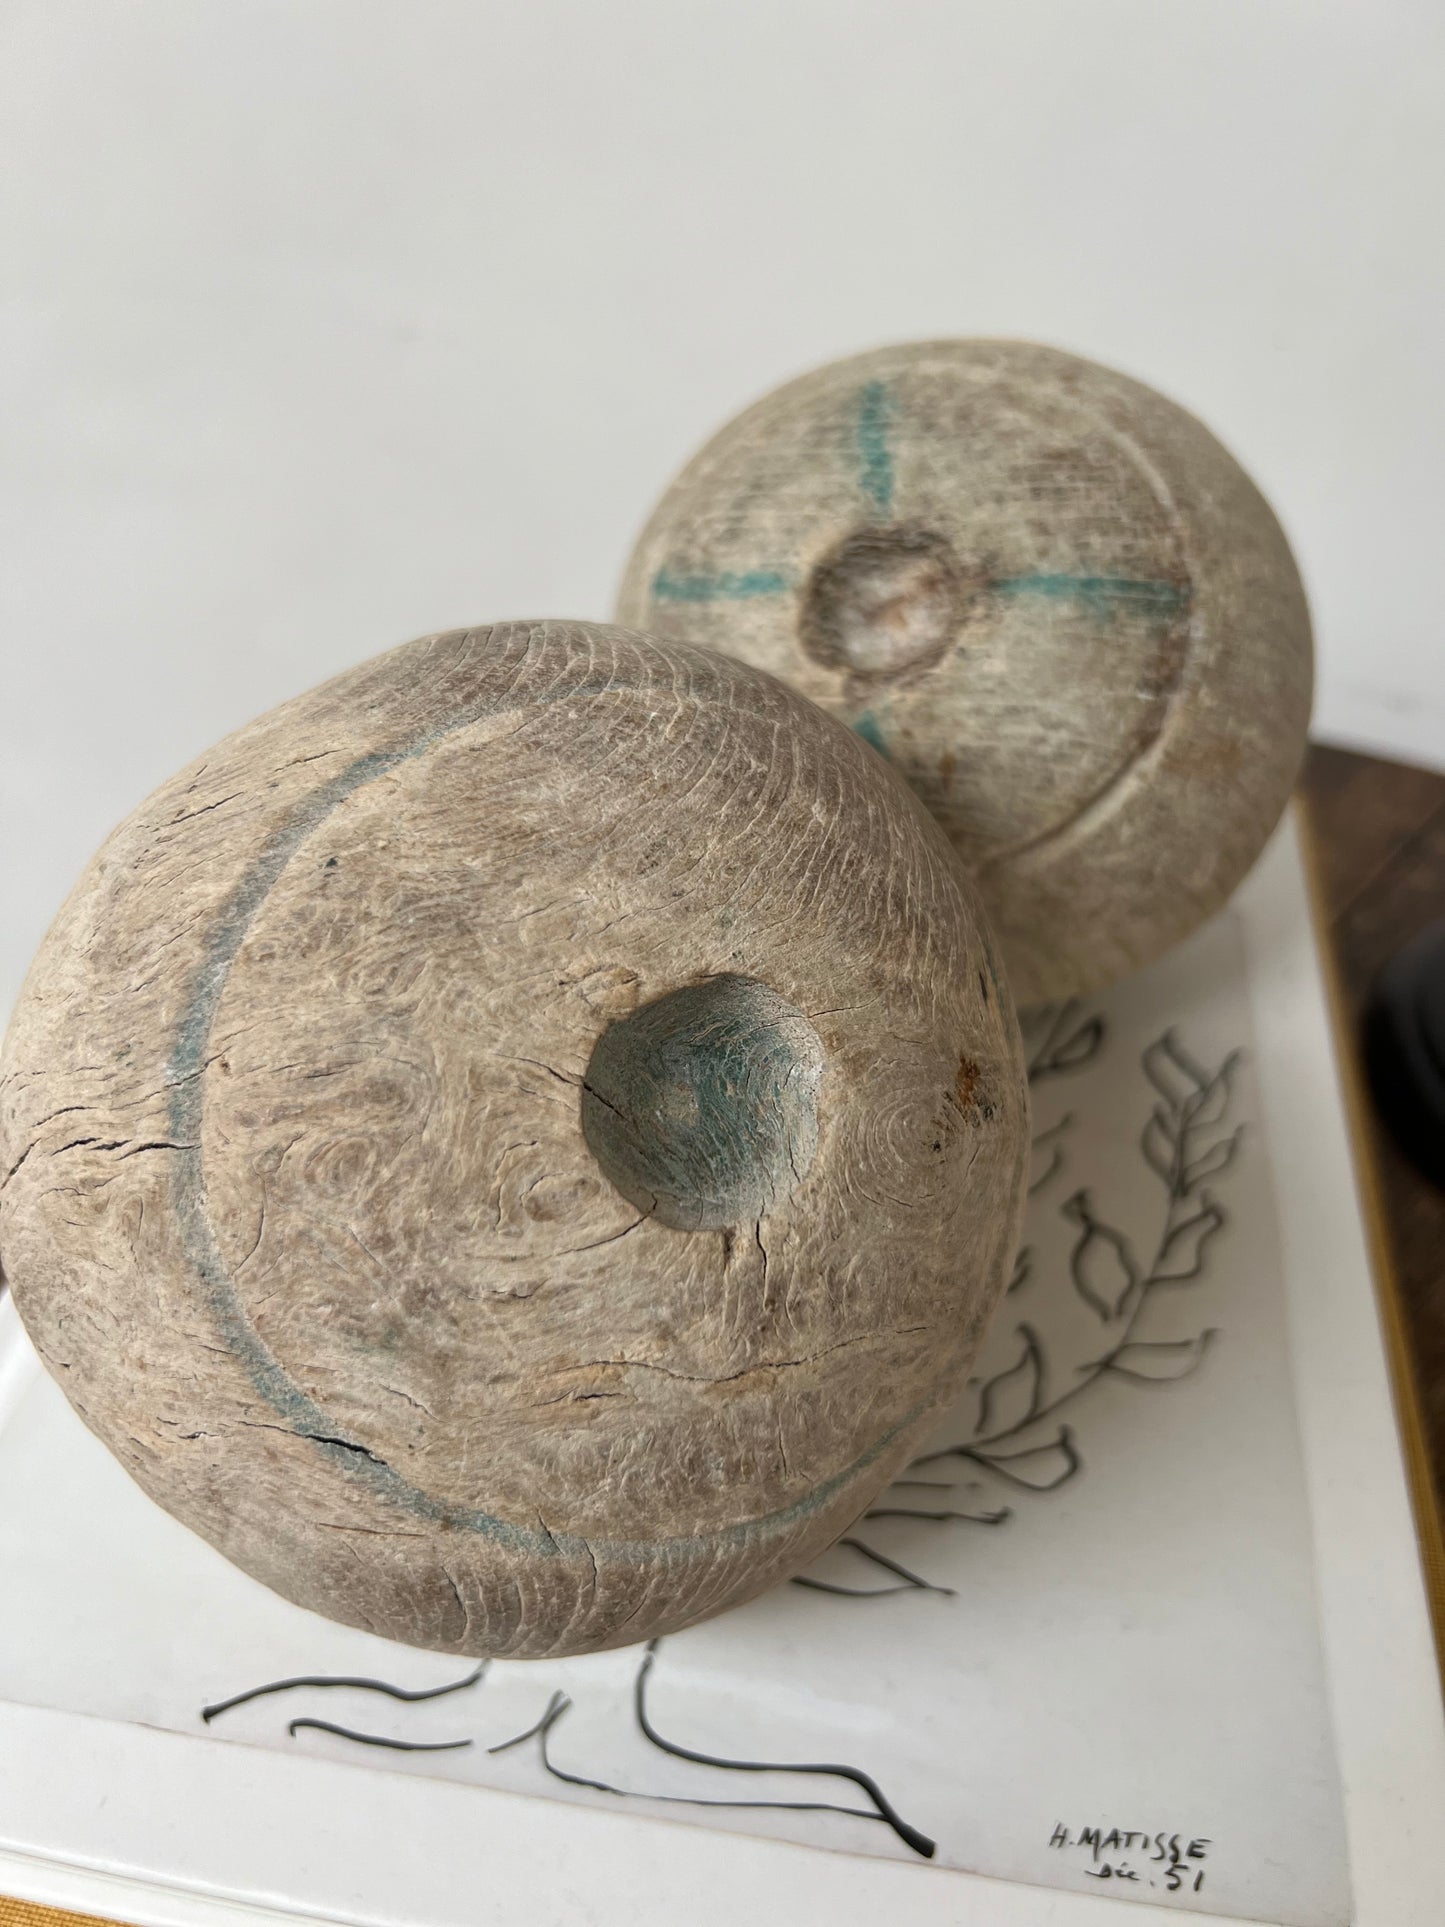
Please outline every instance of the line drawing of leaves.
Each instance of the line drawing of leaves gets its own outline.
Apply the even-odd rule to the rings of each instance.
[[[1195,1127],[1212,1127],[1221,1122],[1227,1110],[1231,1095],[1232,1079],[1241,1054],[1236,1050],[1227,1055],[1216,1072],[1198,1092],[1195,1098],[1186,1102],[1187,1123]]]
[[[1228,1138],[1217,1142],[1184,1168],[1180,1184],[1182,1194],[1189,1197],[1203,1180],[1221,1174],[1233,1162],[1244,1134],[1244,1126],[1240,1124]]]
[[[1064,1165],[1065,1155],[1061,1146],[1055,1144],[1052,1148],[1050,1160],[1044,1171],[1036,1178],[1031,1180],[1028,1186],[1028,1195],[1033,1196],[1043,1190]]]
[[[936,1585],[860,1540],[850,1535],[837,1540],[832,1550],[843,1548],[856,1552],[874,1564],[896,1576],[903,1583],[873,1588],[856,1588],[803,1575],[796,1576],[791,1582],[808,1589],[848,1597],[864,1598],[889,1596],[906,1591],[925,1591],[948,1597],[955,1597],[953,1589]]]
[[[1049,1157],[1046,1166],[1029,1180],[1028,1195],[1032,1197],[1043,1191],[1065,1166],[1067,1159],[1066,1151],[1060,1140],[1075,1124],[1074,1112],[1066,1112],[1056,1123],[1036,1133],[1031,1142],[1031,1164],[1043,1147],[1049,1147]]]
[[[1196,1094],[1210,1083],[1210,1074],[1179,1042],[1179,1035],[1172,1024],[1147,1047],[1142,1058],[1144,1073],[1157,1092],[1172,1104],[1179,1104],[1194,1090]],[[1183,1081],[1184,1088],[1176,1099],[1171,1093],[1171,1073]]]
[[[1141,1135],[1140,1145],[1143,1156],[1160,1181],[1172,1190],[1177,1180],[1178,1138],[1174,1116],[1157,1105],[1152,1111]]]
[[[1181,1339],[1144,1340],[1133,1337],[1144,1304],[1154,1289],[1189,1285],[1204,1274],[1208,1249],[1227,1223],[1227,1213],[1202,1181],[1227,1170],[1240,1150],[1243,1126],[1209,1143],[1200,1139],[1225,1121],[1240,1053],[1231,1051],[1212,1073],[1197,1062],[1170,1028],[1140,1055],[1144,1073],[1158,1097],[1139,1139],[1143,1159],[1166,1193],[1163,1224],[1150,1261],[1142,1265],[1125,1233],[1096,1215],[1086,1189],[1076,1190],[1058,1209],[1080,1229],[1067,1264],[1078,1297],[1118,1336],[1075,1384],[1047,1398],[1047,1353],[1034,1325],[1019,1323],[1020,1356],[982,1385],[972,1438],[928,1452],[911,1463],[914,1468],[956,1458],[1032,1496],[1056,1492],[1085,1468],[1073,1428],[1061,1420],[1049,1437],[1038,1438],[1040,1426],[1106,1376],[1156,1388],[1176,1383],[1196,1373],[1219,1333],[1211,1327]],[[1103,1020],[1078,1022],[1077,1005],[1054,1013],[1029,1069],[1031,1081],[1091,1062],[1104,1041]],[[800,1575],[792,1583],[848,1597],[882,1597],[921,1591],[952,1595],[854,1535],[837,1542],[867,1559],[893,1578],[891,1585],[857,1588]],[[865,1522],[901,1519],[936,1527],[957,1522],[1003,1525],[1014,1513],[1008,1505],[978,1512],[883,1504],[864,1514]],[[1005,1293],[1019,1290],[1033,1276],[1034,1250],[1022,1246]],[[1030,1190],[1042,1189],[1063,1163],[1060,1154]],[[1034,1148],[1066,1129],[1071,1116],[1035,1139]],[[904,1478],[894,1486],[934,1487],[935,1481]]]
[[[1101,1363],[1101,1369],[1135,1381],[1157,1384],[1172,1383],[1189,1376],[1201,1365],[1210,1346],[1217,1335],[1217,1328],[1210,1327],[1190,1338],[1164,1341],[1133,1341],[1120,1347]]]
[[[1208,1192],[1200,1191],[1200,1209],[1191,1217],[1179,1223],[1167,1232],[1161,1244],[1155,1267],[1151,1274],[1151,1286],[1191,1283],[1202,1275],[1207,1244],[1226,1224],[1225,1213]],[[1185,1261],[1182,1269],[1177,1267],[1181,1256]],[[1161,1269],[1172,1262],[1175,1268]]]
[[[1104,1042],[1106,1034],[1105,1019],[1096,1013],[1079,1022],[1080,1001],[1070,999],[1057,1006],[1046,1006],[1039,1014],[1045,1026],[1044,1035],[1028,1062],[1028,1078],[1031,1083],[1085,1068],[1096,1057]]]
[[[1070,1274],[1078,1294],[1105,1323],[1118,1320],[1142,1283],[1142,1273],[1126,1236],[1094,1216],[1087,1191],[1078,1190],[1062,1206],[1063,1213],[1080,1226],[1080,1235],[1069,1258]]]
[[[1224,1121],[1241,1052],[1232,1050],[1210,1071],[1185,1048],[1171,1027],[1141,1052],[1140,1064],[1156,1098],[1139,1144],[1146,1163],[1164,1188],[1167,1208],[1151,1261],[1144,1267],[1124,1233],[1097,1217],[1087,1191],[1075,1191],[1058,1209],[1081,1230],[1070,1255],[1070,1280],[1083,1302],[1118,1334],[1111,1347],[1081,1370],[1077,1382],[1046,1398],[1047,1350],[1032,1325],[1019,1359],[985,1383],[971,1439],[924,1454],[915,1467],[955,1457],[1031,1490],[1051,1490],[1081,1469],[1082,1459],[1069,1427],[1040,1444],[1022,1443],[1039,1425],[1106,1375],[1139,1383],[1166,1384],[1189,1376],[1217,1335],[1213,1328],[1180,1340],[1143,1341],[1133,1337],[1144,1303],[1156,1288],[1187,1286],[1204,1275],[1209,1247],[1229,1221],[1215,1194],[1200,1187],[1201,1168],[1227,1168],[1242,1141],[1239,1129],[1212,1144],[1199,1141],[1206,1130]],[[1077,1011],[1070,1011],[1065,1025],[1056,1011],[1034,1061],[1052,1051],[1063,1029],[1078,1033]],[[1020,1250],[1008,1291],[1019,1290],[1033,1275],[1036,1253],[1027,1245]],[[1030,1390],[1021,1416],[1002,1418],[1002,1405],[1015,1381]],[[1017,1456],[997,1449],[1016,1440],[1022,1441]]]
[[[1141,1065],[1148,1080],[1171,1111],[1177,1112],[1191,1096],[1197,1096],[1200,1086],[1198,1068],[1191,1059],[1186,1063],[1180,1060],[1176,1035],[1171,1027],[1145,1049],[1141,1056]]]
[[[1010,1421],[1010,1430],[1026,1424],[1038,1415],[1043,1399],[1043,1355],[1037,1335],[1030,1325],[1021,1322],[1017,1329],[1023,1341],[1023,1350],[1018,1361],[986,1382],[980,1395],[977,1430],[987,1434],[999,1403],[1006,1401],[1016,1403],[1020,1396],[1024,1401],[1022,1415]]]
[[[1082,1468],[1083,1461],[1071,1428],[1063,1423],[1053,1439],[1010,1453],[989,1451],[976,1447],[966,1449],[961,1455],[972,1459],[1008,1482],[1034,1492],[1056,1491]]]

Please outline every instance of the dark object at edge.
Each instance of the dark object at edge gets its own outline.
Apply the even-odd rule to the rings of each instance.
[[[1364,1053],[1370,1084],[1377,1106],[1405,1154],[1436,1185],[1445,1189],[1445,919],[1430,926],[1387,963],[1373,989],[1364,1015]]]

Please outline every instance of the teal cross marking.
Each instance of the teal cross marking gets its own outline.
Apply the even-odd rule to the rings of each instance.
[[[781,594],[792,586],[792,579],[780,570],[766,569],[710,574],[675,574],[665,565],[652,580],[651,591],[656,600],[690,603],[745,599]]]
[[[885,758],[891,760],[891,753],[876,715],[870,709],[856,719],[852,725],[854,732]]]
[[[860,485],[880,512],[886,512],[891,506],[895,482],[893,462],[887,439],[887,427],[893,413],[893,402],[884,383],[876,381],[866,385],[860,392],[856,434],[857,449],[861,460]]]
[[[996,593],[1007,596],[1036,595],[1055,600],[1077,600],[1086,604],[1092,614],[1106,616],[1118,610],[1133,610],[1145,613],[1175,614],[1189,605],[1190,590],[1172,582],[1107,576],[1089,576],[1060,573],[1036,573],[1001,579],[995,585]]]

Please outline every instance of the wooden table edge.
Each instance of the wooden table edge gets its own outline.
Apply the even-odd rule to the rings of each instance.
[[[1331,1025],[1351,1151],[1379,1312],[1442,1688],[1445,1692],[1445,1536],[1436,1494],[1418,1381],[1409,1343],[1401,1293],[1391,1249],[1373,1140],[1375,1130],[1357,1041],[1350,1021],[1340,971],[1329,937],[1313,813],[1308,796],[1300,791],[1295,798],[1299,840],[1315,940]]]

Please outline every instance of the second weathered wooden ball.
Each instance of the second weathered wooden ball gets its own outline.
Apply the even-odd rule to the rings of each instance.
[[[958,1390],[1013,1257],[1027,1148],[1027,1100],[1016,1024],[971,887],[941,834],[904,785],[838,723],[765,674],[704,651],[586,624],[516,623],[425,638],[355,670],[247,726],[166,784],[110,838],[77,886],[31,969],[0,1064],[0,1254],[31,1337],[76,1408],[152,1496],[249,1572],[302,1605],[417,1646],[526,1658],[642,1640],[720,1611],[794,1572],[846,1530]]]
[[[901,770],[948,832],[985,896],[1020,1003],[1092,990],[1151,960],[1222,904],[1259,852],[1285,805],[1304,746],[1312,686],[1311,628],[1297,570],[1275,516],[1243,470],[1194,416],[1126,376],[1046,347],[1002,340],[908,343],[837,362],[778,389],[727,425],[690,461],[660,503],[634,549],[618,602],[618,620],[709,644],[771,670],[841,716]]]

